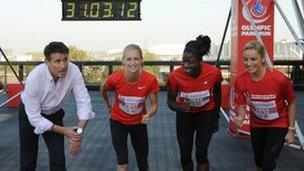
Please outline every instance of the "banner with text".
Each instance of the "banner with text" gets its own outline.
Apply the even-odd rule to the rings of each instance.
[[[234,120],[237,111],[237,107],[233,100],[235,95],[234,92],[234,86],[235,78],[240,75],[246,71],[244,66],[243,57],[243,49],[245,44],[252,40],[256,40],[256,37],[254,29],[250,22],[249,16],[247,12],[245,7],[242,3],[242,0],[231,0],[232,8],[231,33],[231,43],[230,76],[230,82],[231,86],[230,95],[230,106],[229,127],[229,131],[234,134],[249,135],[250,127],[250,117],[248,112],[246,118],[242,127],[238,128],[237,127]],[[271,1],[267,0],[247,0],[246,3],[247,8],[254,22],[257,27],[258,32],[264,44],[271,61],[273,61],[274,34],[274,5]],[[248,111],[250,110],[248,106],[245,107]]]

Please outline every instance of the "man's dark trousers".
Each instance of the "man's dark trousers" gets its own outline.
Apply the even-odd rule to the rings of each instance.
[[[21,103],[19,110],[19,129],[20,151],[20,171],[34,171],[36,167],[37,158],[38,152],[38,147],[39,135],[35,134],[34,131],[35,128],[31,125],[29,121],[24,108],[24,104]],[[65,165],[64,142],[64,137],[63,135],[48,131],[45,131],[42,135],[47,146],[49,153],[49,163],[51,171],[66,171]],[[55,113],[51,115],[42,115],[53,123],[57,125],[63,126],[63,118],[65,113],[62,108]]]

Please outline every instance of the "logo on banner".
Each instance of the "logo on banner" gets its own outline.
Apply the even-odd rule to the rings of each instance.
[[[265,21],[270,17],[270,13],[268,13],[266,5],[264,4],[262,0],[248,0],[250,1],[246,2],[246,5],[249,10],[251,16],[255,24],[256,23],[261,23]],[[245,19],[249,22],[250,22],[249,16],[246,10],[245,5],[242,10],[243,15]]]

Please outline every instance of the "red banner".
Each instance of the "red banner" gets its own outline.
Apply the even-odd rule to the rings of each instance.
[[[234,117],[236,116],[237,106],[233,101],[234,97],[234,86],[235,78],[245,72],[245,69],[243,61],[243,46],[251,40],[256,40],[255,32],[253,27],[250,22],[249,16],[245,7],[242,3],[242,0],[231,0],[232,7],[232,11],[231,30],[231,39],[230,80],[231,87],[230,94],[230,107],[229,126],[229,130],[234,134],[249,135],[250,128],[249,113],[247,113],[246,118],[242,127],[238,128],[235,124]],[[260,36],[271,61],[273,61],[274,33],[274,4],[269,0],[245,0],[247,8],[254,22],[257,27],[258,33]],[[246,108],[249,112],[249,108],[247,105]]]

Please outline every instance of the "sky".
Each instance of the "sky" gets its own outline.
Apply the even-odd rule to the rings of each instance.
[[[61,21],[62,15],[62,5],[61,0],[0,0],[0,47],[4,49],[11,49],[15,52],[25,52],[42,51],[46,44],[52,41],[62,41],[68,45],[73,45],[84,50],[91,51],[106,51],[112,49],[121,49],[128,44],[133,43],[138,44],[144,48],[161,44],[170,43],[185,43],[201,34],[210,36],[213,43],[219,44],[223,34],[225,25],[231,2],[230,0],[142,0],[141,5],[141,21]],[[283,39],[292,40],[293,39],[287,27],[278,12],[276,10],[275,17],[275,41],[279,41]],[[292,6],[291,0],[278,0],[286,15],[299,34],[296,21]],[[226,40],[230,39],[230,34],[229,30]]]

